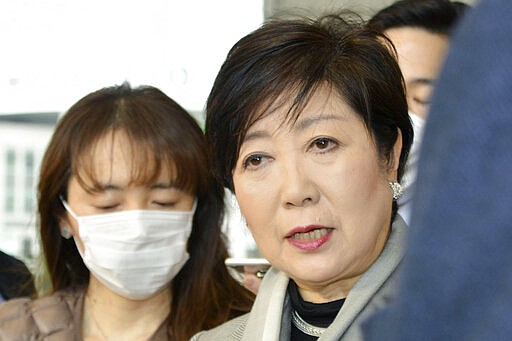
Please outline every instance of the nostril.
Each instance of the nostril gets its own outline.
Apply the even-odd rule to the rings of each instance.
[[[313,201],[314,200],[310,197],[308,197],[301,200],[294,201],[290,201],[286,202],[286,206],[294,206],[292,207],[298,206],[296,207],[302,206],[306,206],[312,203]]]
[[[307,204],[312,202],[314,200],[310,197],[306,197],[308,198],[303,199],[303,204]]]

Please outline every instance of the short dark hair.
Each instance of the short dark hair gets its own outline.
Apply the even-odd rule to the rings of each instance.
[[[313,94],[323,85],[329,86],[343,98],[360,117],[375,143],[379,155],[383,160],[390,161],[393,147],[400,131],[402,136],[402,148],[398,170],[398,180],[402,176],[413,136],[412,127],[409,119],[402,75],[391,49],[381,41],[389,41],[381,34],[366,28],[362,20],[352,15],[342,14],[328,15],[315,20],[307,18],[269,20],[258,29],[241,39],[233,46],[219,72],[207,101],[205,131],[214,174],[223,185],[233,190],[232,171],[236,164],[241,144],[249,127],[255,122],[283,103],[294,103],[289,109],[288,119],[295,121]]]
[[[213,173],[224,186],[234,191],[232,172],[236,164],[242,142],[250,126],[258,120],[290,102],[287,119],[293,122],[298,118],[308,101],[321,86],[328,86],[345,100],[361,119],[373,140],[380,158],[388,164],[392,160],[393,147],[399,135],[399,129],[402,136],[402,147],[398,169],[398,182],[402,177],[413,137],[413,132],[407,109],[404,82],[392,48],[382,42],[390,42],[385,36],[366,27],[360,17],[343,13],[324,16],[316,20],[308,18],[269,20],[258,29],[241,39],[233,46],[219,72],[207,101],[205,131]],[[396,201],[393,207],[393,217],[396,210]]]
[[[368,26],[380,32],[393,28],[410,27],[420,28],[435,34],[439,34],[450,35],[453,29],[464,13],[470,6],[462,2],[445,0],[400,0],[378,11],[368,22]]]

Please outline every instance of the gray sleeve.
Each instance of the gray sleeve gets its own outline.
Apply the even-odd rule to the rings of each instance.
[[[220,341],[237,341],[241,340],[244,334],[245,329],[247,321],[249,314],[246,314],[226,322],[219,326],[207,331],[202,331],[193,336],[189,341],[209,341],[213,340]]]

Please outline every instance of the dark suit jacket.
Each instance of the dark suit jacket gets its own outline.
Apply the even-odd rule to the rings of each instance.
[[[512,336],[512,0],[483,0],[478,2],[475,8],[467,12],[454,36],[448,56],[435,90],[420,155],[416,195],[413,201],[408,249],[403,264],[397,300],[365,324],[366,340],[510,340]]]
[[[6,301],[7,300],[16,297],[27,296],[31,297],[35,295],[35,291],[33,277],[31,273],[23,262],[1,251],[0,252],[0,293]]]

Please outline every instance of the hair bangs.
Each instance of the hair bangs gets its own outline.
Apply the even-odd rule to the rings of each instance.
[[[91,193],[100,191],[105,186],[105,168],[99,169],[96,161],[98,152],[97,147],[103,138],[111,148],[106,152],[111,154],[109,169],[106,173],[111,175],[115,172],[116,164],[114,164],[114,141],[124,135],[123,141],[124,145],[122,151],[130,161],[130,184],[143,185],[155,184],[163,174],[169,174],[169,184],[181,190],[192,193],[196,190],[199,179],[198,173],[188,171],[188,166],[197,162],[188,155],[186,151],[182,152],[173,144],[160,138],[149,138],[144,136],[144,128],[140,131],[128,131],[119,127],[114,131],[107,132],[91,141],[77,153],[71,153],[72,174],[77,180],[82,188]]]

